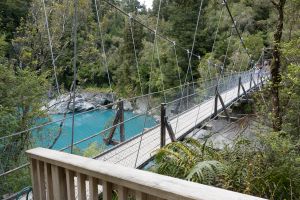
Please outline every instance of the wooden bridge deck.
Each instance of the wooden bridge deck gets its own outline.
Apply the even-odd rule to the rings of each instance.
[[[136,168],[142,165],[151,158],[160,147],[160,125],[146,131],[142,134],[138,135],[137,136],[106,151],[95,159],[122,165],[124,166]],[[176,135],[176,139],[185,136],[188,132],[193,131],[194,127],[195,127],[211,117],[213,115],[214,111],[215,98],[214,97],[186,111],[178,117],[176,117],[170,120],[170,123]],[[228,106],[238,99],[238,86],[224,92],[220,94],[222,97],[226,106]],[[250,89],[250,80],[249,82],[243,83],[243,86],[248,93]],[[166,144],[170,143],[171,141],[168,134],[166,134]],[[222,111],[222,106],[218,100],[218,111]],[[254,87],[253,83],[251,87]],[[177,129],[175,128],[177,123]],[[138,151],[139,147],[141,149]],[[242,89],[241,92],[242,95]]]

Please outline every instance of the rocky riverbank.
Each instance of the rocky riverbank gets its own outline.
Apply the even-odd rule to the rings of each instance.
[[[119,98],[115,94],[107,93],[80,92],[77,92],[75,99],[75,112],[82,112],[94,109],[96,108],[101,109],[116,109],[116,105],[112,105],[113,102]],[[48,112],[48,114],[58,114],[71,113],[73,109],[73,105],[72,98],[69,94],[63,94],[53,99],[49,100],[49,102],[41,109]],[[124,111],[131,111],[137,114],[141,114],[146,112],[147,105],[147,101],[143,99],[139,99],[131,103],[130,101],[124,100]]]

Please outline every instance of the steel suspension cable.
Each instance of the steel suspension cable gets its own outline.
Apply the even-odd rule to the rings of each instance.
[[[189,55],[187,56],[189,56],[188,61],[188,68],[190,68],[192,77],[193,77],[192,71],[191,60],[192,62],[192,57],[194,50],[196,39],[197,34],[200,20],[201,14],[202,9],[204,0],[201,0],[201,1],[198,14],[195,30],[193,40],[191,51]],[[185,81],[187,79],[187,75],[188,73],[187,72],[186,77]],[[195,91],[194,85],[193,83],[193,88]]]
[[[194,53],[193,53],[196,40],[196,38],[198,30],[201,14],[202,9],[204,0],[201,0],[201,2],[199,8],[197,19],[196,25],[194,33],[192,45],[192,51],[186,50],[188,58],[188,65],[185,77],[184,85],[187,81],[189,72],[190,72],[193,85],[192,84],[194,92],[195,90],[194,81],[193,72],[191,64],[191,60]],[[187,97],[187,109],[189,105],[188,102],[189,101]],[[188,86],[186,89],[188,95],[189,90]],[[200,59],[200,56],[197,56],[198,59]]]
[[[60,91],[59,86],[57,75],[57,68],[56,70],[57,66],[56,65],[54,56],[53,51],[53,46],[50,30],[49,26],[47,13],[46,11],[45,0],[41,0],[43,5],[44,14],[45,18],[45,23],[47,31],[48,38],[50,51],[51,57],[54,73],[55,81],[58,94],[59,95],[60,95]]]
[[[161,5],[161,0],[160,0],[159,4],[159,8],[157,17],[155,33],[154,37],[153,52],[153,57],[154,59],[155,49],[156,47],[158,62],[159,62],[159,66],[161,75],[163,89],[164,91],[164,83],[162,71],[161,67],[159,54],[157,42],[157,33],[159,20]],[[140,139],[138,147],[138,149],[136,157],[134,166],[136,167],[138,160],[140,150],[141,146],[141,145],[145,131],[145,127],[147,119],[148,112],[150,107],[150,96],[148,96],[147,101],[146,115],[144,121],[144,126]],[[152,73],[153,68],[152,67],[153,61],[154,61],[153,59],[150,68],[150,73]],[[166,97],[165,92],[163,92],[164,96],[164,100],[166,101]],[[150,83],[149,86],[148,90],[150,93],[151,87]],[[151,79],[151,76],[150,74],[150,76]]]
[[[154,43],[156,51],[158,63],[160,71],[161,81],[163,91],[165,87],[164,83],[164,79],[161,63],[160,59],[160,55],[158,45],[157,34],[158,36],[158,27],[160,15],[161,5],[162,0],[159,1],[159,6],[157,15],[155,31],[154,33],[155,35],[154,39]],[[164,92],[164,100],[166,103],[166,95]]]
[[[137,53],[135,42],[133,30],[132,23],[132,17],[129,17],[129,21],[131,36],[133,47],[135,60],[136,64],[136,68],[137,70],[138,76],[140,87],[140,91],[143,96],[143,90],[141,78],[140,74],[139,65]]]
[[[223,63],[223,66],[222,75],[225,82],[224,72],[226,69],[226,61],[228,56],[228,52],[230,47],[231,41],[232,40],[233,28],[231,28],[230,35],[227,47],[226,52]],[[229,87],[228,82],[225,86],[226,90],[225,88],[225,92]],[[227,93],[225,93],[224,101],[226,101],[227,97]],[[231,81],[232,72],[229,77],[228,81]],[[226,86],[227,84],[227,88]]]
[[[231,42],[232,34],[232,28],[231,30],[229,40],[226,51],[225,57],[223,63],[223,68],[221,76],[225,74],[223,74],[225,69],[225,64],[228,54],[229,47]],[[200,104],[197,112],[196,120],[195,121],[195,125],[193,129],[193,131],[195,131],[198,119],[200,112],[201,106]],[[219,85],[219,81],[217,84],[217,88]]]
[[[134,49],[134,52],[136,64],[138,74],[139,82],[140,80],[141,93],[143,96],[143,91],[142,86],[141,79],[139,71],[139,67],[137,55],[136,50],[134,37],[132,25],[132,17],[129,18],[130,22],[128,23],[130,23],[130,27],[132,40]],[[137,153],[136,159],[135,161],[135,165],[136,165],[138,158],[139,153],[142,140],[142,137],[144,133],[146,123],[147,119],[147,114],[149,107],[149,99],[147,98],[148,99],[146,115],[144,121],[142,135],[140,139],[140,141]],[[151,69],[152,71],[152,66]],[[150,84],[149,87],[150,89]],[[150,90],[149,88],[148,90]]]
[[[100,6],[98,10],[97,0],[94,0],[95,8],[96,12],[97,22],[99,30],[99,32],[101,43],[103,56],[103,60],[105,67],[106,71],[109,84],[111,95],[112,93],[112,98],[113,102],[115,101],[113,93],[111,79],[108,66],[107,57],[107,56],[104,43],[102,28],[101,26],[99,12]]]
[[[221,24],[221,20],[223,16],[224,8],[225,7],[222,7],[220,16],[219,17],[217,28],[215,32],[214,41],[213,43],[211,52],[213,53],[215,49],[215,46],[217,38],[219,31],[220,26]]]
[[[101,0],[117,10],[123,14],[128,17],[130,17],[130,14],[129,14],[125,11],[109,1],[110,0]],[[132,17],[132,21],[133,20],[145,28],[153,33],[155,33],[155,29],[152,28],[145,24],[146,23],[141,22],[141,19],[139,19],[136,17]],[[157,33],[157,36],[165,40],[170,43],[174,43],[172,42],[174,41],[165,36],[161,34]],[[182,46],[178,44],[176,44],[177,47],[184,51],[187,51],[185,50],[187,49]],[[193,56],[197,57],[200,55],[193,54]]]
[[[74,50],[73,69],[74,70],[73,85],[73,96],[72,115],[72,130],[71,147],[71,151],[70,149],[71,155],[73,152],[74,135],[75,127],[75,115],[76,93],[76,89],[77,71],[77,32],[78,24],[77,26],[78,8],[78,0],[74,0],[74,20],[73,31],[72,38],[73,36]]]
[[[183,98],[184,94],[181,80],[181,76],[179,64],[178,59],[176,48],[176,44],[174,40],[174,45],[173,45],[175,57],[176,64],[178,76],[180,85],[181,94],[181,98]],[[182,99],[181,99],[179,104],[179,108],[178,111],[180,112],[182,104]],[[178,117],[176,122],[175,133],[177,132],[177,128],[179,117]]]
[[[223,0],[223,4],[224,3],[227,10],[232,21],[234,25],[234,29],[235,28],[240,40],[240,41],[242,44],[249,58],[251,59],[251,55],[249,54],[248,49],[245,44],[238,29],[236,25],[236,21],[235,21],[228,5],[227,0]]]

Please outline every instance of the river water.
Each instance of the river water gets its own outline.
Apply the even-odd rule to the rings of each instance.
[[[74,143],[96,134],[111,126],[113,120],[115,116],[116,110],[98,110],[86,113],[80,114],[75,116]],[[36,146],[48,147],[52,145],[54,140],[58,135],[61,122],[57,122],[42,128],[34,132],[34,137]],[[144,128],[148,128],[153,127],[156,123],[155,119],[150,116],[143,115],[129,121],[125,123],[125,135],[126,139],[132,138],[134,136],[142,132]],[[53,149],[59,150],[70,145],[72,136],[72,121],[71,114],[68,114],[63,124],[61,134],[59,138],[54,145]],[[104,136],[103,134],[99,134],[93,138],[81,143],[76,145],[76,148],[83,150],[88,147],[91,143],[96,142],[105,148],[109,148],[111,146],[106,146],[103,141]],[[50,118],[51,121],[56,121],[64,118],[64,115],[51,115]],[[137,116],[131,112],[125,112],[124,115],[125,121],[135,116]],[[119,128],[116,128],[114,139],[118,140],[120,139]],[[108,130],[106,134],[108,134]]]

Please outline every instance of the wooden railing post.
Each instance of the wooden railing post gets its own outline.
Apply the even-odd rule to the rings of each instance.
[[[250,77],[250,89],[252,89],[252,86],[253,76],[251,72]]]
[[[166,111],[165,107],[166,105],[167,104],[163,103],[161,105],[161,122],[160,120],[161,126],[161,135],[160,133],[161,139],[161,148],[165,146],[166,142],[166,125],[165,123]]]
[[[125,140],[125,134],[124,119],[124,101],[120,101],[119,104],[120,116],[119,120],[120,126],[120,142],[124,142]]]
[[[104,181],[103,182],[103,186],[102,184],[103,188],[103,200],[112,200],[112,184],[110,182]]]
[[[240,95],[240,91],[242,80],[241,82],[241,77],[239,77],[238,86],[238,98]]]
[[[53,192],[54,200],[67,199],[67,186],[65,173],[63,169],[57,166],[53,165],[51,165],[52,180],[53,184]]]
[[[31,178],[33,191],[33,198],[35,199],[39,199],[40,195],[43,191],[40,191],[39,183],[38,179],[38,175],[37,164],[38,161],[34,159],[30,159]]]
[[[212,117],[212,118],[216,117],[218,113],[218,108],[217,110],[218,104],[218,86],[216,86],[215,91],[215,102],[214,109],[214,113]]]

